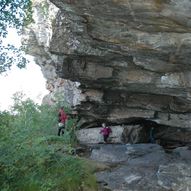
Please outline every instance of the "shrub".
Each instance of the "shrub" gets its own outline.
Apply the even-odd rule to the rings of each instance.
[[[0,112],[0,118],[4,122],[0,124],[0,183],[2,191],[53,191],[80,191],[84,188],[88,188],[88,190],[96,190],[96,182],[95,178],[91,173],[91,171],[84,162],[77,157],[69,154],[72,149],[74,139],[70,137],[73,134],[69,131],[62,137],[56,136],[54,127],[57,125],[57,107],[44,106],[39,106],[29,99],[23,101],[19,99],[15,99],[15,103],[12,112]],[[64,148],[66,148],[67,152],[58,152]],[[72,118],[70,123],[73,124]]]

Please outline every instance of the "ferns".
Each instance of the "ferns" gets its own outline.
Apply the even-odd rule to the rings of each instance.
[[[35,104],[29,99],[24,101],[18,99],[14,106],[12,113],[4,112],[0,112],[0,121],[1,119],[0,128],[0,183],[2,191],[71,191],[82,191],[85,187],[89,190],[96,190],[96,182],[95,178],[91,173],[86,164],[78,158],[68,154],[72,153],[74,141],[73,130],[70,126],[75,122],[71,120],[69,121],[68,130],[63,137],[56,136],[57,114],[57,108],[48,106],[39,106]],[[62,150],[64,152],[58,152],[58,150]]]

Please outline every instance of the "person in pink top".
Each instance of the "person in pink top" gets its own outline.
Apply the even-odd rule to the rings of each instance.
[[[106,143],[108,142],[108,138],[109,136],[112,132],[111,128],[106,126],[106,124],[104,123],[102,123],[102,130],[101,128],[100,132],[103,136],[105,144]]]
[[[64,110],[64,107],[62,107],[59,109],[58,116],[58,123],[59,121],[58,126],[58,136],[60,136],[61,132],[63,136],[64,132],[64,131],[67,119],[68,119],[68,117]]]

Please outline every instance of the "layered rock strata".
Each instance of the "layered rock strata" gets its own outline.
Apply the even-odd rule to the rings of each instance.
[[[29,29],[34,47],[32,52],[35,56],[37,61],[42,67],[45,75],[49,80],[49,84],[55,87],[54,80],[61,79],[66,79],[74,82],[80,82],[80,86],[75,86],[75,91],[79,97],[78,101],[72,104],[77,106],[78,113],[81,118],[81,123],[82,127],[91,127],[96,126],[104,121],[109,124],[132,123],[138,121],[150,121],[162,126],[184,129],[189,132],[191,128],[191,49],[191,23],[190,19],[191,15],[191,0],[106,0],[50,0],[57,8],[52,19],[48,19],[50,16],[49,11],[47,18],[43,17],[45,23],[49,21],[49,25],[44,27],[48,30],[40,31],[44,34],[51,34],[43,41],[38,39],[39,29]],[[52,80],[48,74],[46,68],[52,68],[54,75]],[[43,25],[39,21],[39,26]]]

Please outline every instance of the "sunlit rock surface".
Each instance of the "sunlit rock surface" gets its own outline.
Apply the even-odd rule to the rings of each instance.
[[[35,24],[28,32],[29,40],[29,52],[35,56],[37,62],[42,68],[44,75],[47,79],[47,86],[50,91],[50,97],[61,90],[63,98],[67,90],[75,99],[69,101],[71,105],[77,105],[77,109],[81,118],[80,124],[84,127],[94,127],[99,125],[104,121],[112,125],[132,123],[138,120],[152,121],[159,125],[181,129],[191,130],[191,25],[190,16],[191,18],[191,0],[185,0],[182,1],[176,0],[94,0],[51,0],[52,4],[46,1],[47,8],[44,14],[40,14],[40,10],[39,6],[36,7],[38,20]],[[72,83],[74,88],[65,89],[65,86],[72,87],[66,83]],[[64,83],[60,83],[63,79]]]
[[[53,23],[59,10],[57,7],[48,1],[43,0],[41,1],[34,1],[33,11],[34,11],[33,15],[34,21],[30,26],[23,31],[22,44],[26,46],[26,50],[28,54],[34,56],[36,62],[41,68],[42,72],[44,76],[47,81],[46,86],[50,93],[43,98],[43,103],[50,104],[54,104],[58,102],[65,105],[73,106],[79,104],[82,99],[83,101],[83,96],[80,96],[81,92],[79,88],[79,82],[73,82],[69,80],[63,79],[58,76],[56,71],[58,63],[63,62],[63,56],[56,55],[51,53],[49,49],[50,48],[50,44],[52,37],[53,27]]]
[[[81,129],[76,131],[76,135],[77,139],[80,144],[93,144],[102,143],[104,142],[103,137],[103,136],[100,132],[102,128],[100,127],[96,128]],[[109,128],[111,128],[112,132],[108,138],[108,142],[113,143],[123,143],[123,136],[125,128],[126,127],[120,126],[113,126]]]

